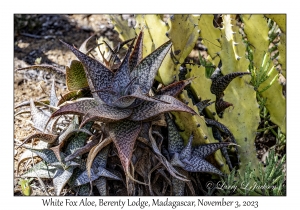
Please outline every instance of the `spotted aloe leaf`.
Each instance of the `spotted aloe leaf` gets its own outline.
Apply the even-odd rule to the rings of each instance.
[[[46,125],[49,119],[50,115],[49,113],[49,115],[44,112],[36,107],[32,99],[30,101],[30,105],[32,120],[33,123],[35,128],[40,131],[44,131]]]
[[[146,120],[152,117],[154,117],[165,112],[175,111],[179,111],[188,112],[192,114],[197,114],[194,110],[187,106],[183,103],[171,96],[165,95],[161,95],[157,96],[158,99],[164,101],[164,102],[144,102],[133,110],[133,114],[130,117],[131,120],[138,121]],[[165,102],[169,102],[167,103],[163,103]]]
[[[94,181],[95,184],[101,196],[106,196],[108,195],[107,190],[107,184],[106,177],[99,177],[98,179]]]
[[[32,177],[49,178],[53,178],[56,170],[56,168],[52,166],[47,165],[44,161],[42,161],[36,164],[31,168],[23,174],[20,176],[24,178],[27,177]]]
[[[210,154],[223,147],[230,145],[230,143],[213,143],[209,144],[201,145],[193,149],[191,149],[191,145],[193,138],[193,136],[191,136],[188,143],[184,149],[183,150],[184,155],[180,154],[179,158],[185,166],[184,167],[185,170],[192,172],[207,172],[216,174],[220,175],[224,174],[214,166],[206,161],[204,158],[206,157]]]
[[[116,72],[112,80],[112,90],[117,93],[119,93],[123,92],[126,87],[131,81],[129,67],[129,58],[131,50],[131,47],[130,47],[125,56],[120,66]]]
[[[221,148],[223,148],[230,145],[232,144],[227,142],[222,142],[220,143],[213,143],[197,146],[193,149],[192,155],[195,156],[197,156],[201,158],[204,158],[211,154],[215,151]]]
[[[219,122],[211,119],[206,118],[205,120],[207,125],[211,126],[215,126],[216,127],[221,131],[227,134],[234,143],[236,144],[235,138],[234,137],[230,130],[226,127],[226,126]]]
[[[74,168],[78,167],[79,165],[78,163],[74,162],[66,162],[63,160],[62,162],[54,162],[50,163],[50,165],[56,168],[55,174],[54,174],[53,178],[53,182],[55,193],[56,195],[60,195],[61,191],[71,177],[73,173]],[[42,159],[43,158],[46,162],[48,161],[44,159],[44,154],[39,153],[39,157],[41,155],[43,155]],[[54,152],[51,150],[49,151],[52,151],[52,160],[54,160],[53,154],[55,156]],[[62,153],[61,155],[64,160],[64,155],[64,154]]]
[[[70,142],[67,146],[65,150],[65,154],[68,155],[72,154],[78,149],[82,147],[83,147],[87,140],[89,136],[93,136],[92,135],[89,130],[90,130],[93,124],[93,122],[89,122],[91,123],[87,123],[83,128],[85,131],[89,131],[87,132],[82,132],[80,129],[77,134],[76,136],[75,134],[73,138],[71,138]],[[73,133],[73,131],[70,132]]]
[[[129,169],[129,165],[131,160],[134,145],[140,131],[141,127],[141,123],[139,122],[132,121],[126,120],[127,121],[122,121],[110,124],[110,136],[115,144],[118,151],[119,157],[123,166],[126,175],[130,175]]]
[[[58,102],[58,100],[55,89],[55,81],[54,78],[51,86],[50,99],[50,106],[56,106]]]
[[[87,144],[85,147],[84,145],[86,141],[88,135],[92,136],[92,135],[88,130],[82,129],[77,130],[79,131],[75,130],[71,131],[66,137],[58,145],[54,147],[51,147],[51,149],[55,154],[58,160],[61,161],[62,161],[60,152],[67,140],[69,140],[69,137],[73,135],[78,132],[80,133],[76,135],[72,138],[66,149],[65,154],[68,155],[66,159],[64,160],[67,161],[73,159],[88,151],[87,147],[88,148],[92,147],[94,145]]]
[[[101,141],[95,146],[91,149],[88,155],[87,162],[86,160],[86,165],[87,171],[89,176],[91,176],[91,169],[93,165],[94,160],[97,156],[100,151],[112,142],[112,138],[111,137],[107,137],[109,138],[106,138],[102,141]],[[102,165],[101,163],[100,165]]]
[[[57,159],[55,154],[54,153],[51,149],[35,149],[28,147],[27,148],[27,149],[33,152],[34,153],[35,153],[45,161],[48,163],[53,163],[58,162],[58,159]]]
[[[184,147],[183,139],[182,138],[177,130],[177,129],[173,121],[170,117],[169,114],[165,114],[166,119],[168,127],[168,150],[171,156],[175,154],[176,153],[180,153]]]
[[[91,174],[89,178],[88,174],[87,170],[86,170],[79,175],[76,179],[74,184],[72,185],[77,186],[82,185],[98,179],[100,177],[107,177],[112,179],[121,180],[119,177],[109,171],[105,169],[108,155],[109,147],[110,146],[107,146],[101,150],[98,154],[94,160],[93,165],[92,163]]]
[[[92,136],[93,135],[89,130],[91,127],[93,123],[92,122],[87,124],[84,129],[78,129],[78,116],[75,116],[73,120],[69,125],[67,129],[59,136],[58,141],[59,144],[56,146],[51,148],[51,149],[55,154],[58,160],[61,161],[61,154],[60,152],[62,148],[63,148],[67,141],[69,141],[69,144],[67,144],[67,148],[65,150],[65,155],[70,156],[75,152],[77,152],[77,153],[73,155],[78,155],[78,152],[81,151],[80,148],[83,148],[88,136]]]
[[[84,54],[70,45],[64,43],[76,56],[80,61],[84,67],[85,72],[88,78],[88,83],[90,88],[93,93],[97,93],[98,98],[93,94],[94,99],[85,99],[61,105],[60,109],[53,113],[52,117],[68,114],[73,114],[82,115],[83,119],[80,127],[90,121],[98,120],[103,122],[108,123],[110,137],[116,147],[127,178],[134,179],[129,172],[129,166],[131,159],[134,145],[141,128],[141,121],[148,120],[165,112],[174,111],[182,111],[195,114],[194,110],[190,108],[183,103],[171,96],[167,95],[160,95],[152,97],[148,95],[153,83],[159,67],[172,45],[170,40],[166,42],[142,60],[142,52],[143,34],[141,33],[138,38],[133,53],[131,53],[132,43],[127,52],[120,65],[111,56],[104,65]],[[95,172],[92,166],[93,162],[101,147],[102,149],[105,140],[97,145],[91,142],[91,145],[95,145],[92,149],[89,144],[85,145],[90,151],[87,163],[87,173],[90,178],[95,177]],[[167,90],[176,96],[190,81],[185,81],[175,84]],[[187,180],[178,174],[161,154],[160,151],[156,151],[162,162],[174,175],[185,181]],[[75,157],[76,150],[72,155],[65,159],[68,161]],[[110,51],[114,57],[118,49]]]
[[[45,106],[49,105],[50,102],[47,100],[43,101],[33,101],[34,105],[37,106]],[[30,106],[30,100],[26,101],[24,101],[18,104],[14,107],[15,109],[20,108],[24,106]]]
[[[163,95],[168,95],[176,97],[184,88],[185,87],[189,84],[191,83],[191,81],[195,78],[188,78],[190,79],[178,81],[171,84],[163,88],[158,91],[158,94]]]
[[[172,162],[174,159],[175,161],[179,159],[179,153],[183,150],[184,146],[184,142],[177,129],[173,121],[170,117],[169,114],[165,114],[165,118],[167,123],[168,131],[168,150],[171,157],[172,157],[171,162],[171,163],[177,171],[186,177],[188,176],[188,172],[178,167],[178,165],[184,166],[183,164],[181,165],[181,161],[177,161],[176,163]],[[177,177],[172,176],[171,182],[173,183],[173,191],[172,193],[176,196],[180,196],[184,195],[185,187],[186,182],[176,178]],[[176,158],[173,157],[176,156]]]
[[[50,117],[51,113],[53,110],[57,110],[56,106],[58,101],[55,90],[54,85],[54,80],[53,80],[50,97],[50,101],[43,101],[45,102],[37,101],[33,101],[33,98],[28,101],[23,102],[16,106],[16,108],[17,108],[30,105],[30,110],[32,121],[34,128],[40,132],[42,132],[49,133],[54,122]],[[23,110],[22,110],[15,114],[17,115],[21,113],[24,113],[28,111],[27,109]],[[38,105],[42,106],[42,108],[35,106]],[[46,107],[50,109],[41,109]],[[50,139],[48,137],[44,137],[49,139],[45,141],[47,141]]]
[[[115,103],[115,102],[118,98],[123,96],[127,94],[128,90],[128,84],[130,87],[131,81],[129,69],[129,61],[130,51],[131,47],[130,47],[125,56],[125,57],[119,67],[116,71],[113,77],[109,88],[107,89],[102,89],[96,90],[100,92],[102,97],[99,97],[107,104],[111,106],[115,106],[123,108],[123,107],[127,107],[133,103],[135,99],[124,101],[119,101],[119,103]]]
[[[98,61],[84,54],[74,47],[62,41],[61,42],[70,49],[81,62],[83,64],[86,75],[88,80],[89,86],[90,87],[92,91],[99,90],[103,90],[109,88],[111,84],[114,74],[113,72],[104,65]],[[97,95],[102,99],[108,97],[108,95],[103,93]]]
[[[210,99],[206,100],[202,100],[196,104],[195,105],[197,106],[199,114],[201,114],[204,109],[208,106],[214,103],[214,101],[210,102]]]
[[[83,184],[85,185],[81,185],[78,190],[78,194],[76,195],[81,196],[93,196],[93,194],[94,196],[93,191],[91,191],[91,185],[89,184]]]
[[[75,186],[79,186],[89,183],[90,181],[94,181],[100,177],[100,173],[98,172],[101,170],[105,170],[101,168],[102,169],[95,168],[93,167],[91,171],[91,175],[89,178],[88,175],[87,171],[82,172],[75,180],[74,183],[71,183],[72,186],[77,187]]]
[[[226,148],[224,147],[220,149],[222,150],[221,151],[224,157],[225,158],[228,165],[231,171],[233,168],[232,164],[231,162]],[[220,132],[216,127],[212,127],[212,131],[214,138],[220,142],[222,142],[222,138]]]
[[[59,169],[63,169],[65,170],[69,168],[69,167],[76,166],[74,167],[80,166],[80,162],[79,164],[77,160],[76,162],[74,161],[68,161],[66,162],[64,158],[66,156],[64,155],[66,154],[62,153],[61,152],[62,160],[61,162],[55,162],[50,164],[50,165],[58,168]]]
[[[90,137],[91,139],[92,140],[85,145],[84,146],[77,149],[71,154],[66,157],[65,160],[66,161],[70,161],[77,157],[77,156],[81,156],[81,155],[86,153],[90,151],[99,141],[100,139],[100,135],[95,135]]]
[[[58,136],[57,135],[42,133],[35,133],[37,134],[33,134],[28,137],[24,140],[20,146],[21,146],[29,141],[33,139],[38,139],[47,143],[52,143],[56,141],[54,140],[56,140]]]
[[[213,126],[215,127],[222,132],[223,132],[231,139],[229,140],[235,144],[237,144],[237,143],[233,134],[232,133],[226,126],[219,122],[211,119],[205,119],[208,126]],[[238,155],[237,154],[238,161],[239,163],[239,160],[238,147],[236,145],[235,147],[236,152]]]
[[[182,150],[179,155],[179,158],[182,160],[187,159],[187,160],[191,159],[192,151],[192,140],[194,136],[192,135],[194,134],[192,134],[189,139],[188,143],[187,144]]]
[[[59,110],[58,110],[52,114],[51,118],[62,115],[69,114],[74,114],[83,115],[92,108],[96,107],[98,104],[98,102],[96,100],[92,99],[81,99],[74,102],[68,103],[63,106],[61,106]]]
[[[17,173],[19,173],[19,170],[20,164],[26,160],[30,159],[37,156],[37,154],[33,153],[29,150],[25,150],[20,156],[18,160],[18,162],[16,168]],[[43,149],[47,147],[48,145],[49,144],[42,141],[40,141],[35,145],[31,147],[34,149]]]
[[[171,44],[171,40],[169,40],[146,57],[135,67],[131,73],[131,77],[133,78],[137,77],[136,81],[135,79],[135,84],[137,84],[141,87],[142,93],[147,94],[152,86],[154,81],[154,79],[161,64],[164,58],[171,47],[172,43]]]
[[[184,161],[185,165],[184,169],[191,172],[205,172],[217,174],[223,176],[223,173],[205,160],[196,156],[192,156],[192,158],[187,161]]]
[[[248,75],[252,74],[249,72],[234,72],[223,76],[215,78],[212,78],[212,83],[210,89],[212,93],[216,95],[217,99],[222,97],[223,93],[223,92],[229,84],[233,79],[239,76]]]
[[[69,67],[67,65],[66,68],[66,84],[69,91],[79,90],[80,89],[88,87],[88,83],[84,69],[84,67],[82,63],[80,61],[76,60],[72,60]]]
[[[172,181],[173,188],[173,192],[172,192],[174,196],[183,196],[185,191],[185,183],[187,183],[183,181],[176,178],[172,176],[171,183]],[[188,172],[182,169],[178,168],[175,169],[179,171],[179,172],[185,176],[189,175],[188,174]]]
[[[72,175],[73,174],[74,166],[70,166],[72,167],[68,167],[66,170],[62,169],[58,169],[55,174],[53,178],[53,182],[55,191],[55,193],[57,196],[60,195],[61,191],[63,188],[65,186]]]
[[[57,148],[58,149],[39,149],[41,150],[33,149],[35,150],[28,148],[28,149],[34,152],[53,167],[56,169],[55,173],[53,177],[53,182],[56,195],[59,195],[61,191],[71,177],[75,168],[79,166],[80,166],[80,164],[76,162],[70,161],[66,158],[65,157],[67,154],[71,153],[71,154],[67,157],[72,160],[71,156],[77,157],[76,156],[80,155],[80,151],[82,153],[83,150],[87,149],[86,147],[82,147],[82,146],[86,140],[87,139],[83,136],[78,135],[71,140],[66,150],[66,154],[60,151],[59,144]],[[90,124],[85,128],[89,129],[92,125]],[[72,154],[71,151],[74,150],[76,151]],[[76,126],[76,121],[75,119],[74,123]],[[82,133],[86,136],[88,134]]]
[[[222,175],[224,174],[214,166],[208,162],[203,158],[205,158],[212,153],[221,148],[230,145],[230,143],[212,143],[201,145],[199,145],[193,149],[192,145],[193,135],[191,135],[187,144],[184,148],[183,145],[183,139],[178,135],[178,131],[174,125],[167,116],[166,118],[168,123],[168,128],[169,148],[169,152],[174,154],[171,162],[175,165],[184,169],[191,172],[207,172]]]
[[[169,103],[164,101],[163,101],[157,98],[148,96],[147,94],[143,94],[140,89],[140,87],[136,87],[134,91],[131,95],[121,97],[116,100],[113,104],[114,104],[118,107],[120,107],[124,106],[124,108],[129,107],[127,108],[132,108],[136,107],[144,101],[155,102],[160,102]],[[135,100],[136,99],[138,100]],[[136,103],[133,103],[134,102]]]
[[[129,68],[131,72],[143,58],[143,31],[141,31],[138,36],[136,42],[135,46],[132,53],[131,53],[129,61]]]
[[[82,161],[80,159],[78,160],[74,160],[77,162],[68,161],[65,157],[65,156],[69,157],[72,155],[76,156],[81,154],[76,153],[76,151],[82,151],[82,147],[83,148],[87,138],[88,134],[84,133],[85,132],[80,132],[79,134],[74,136],[70,141],[66,148],[65,153],[60,152],[60,146],[63,142],[57,146],[57,149],[50,148],[52,152],[48,152],[50,153],[53,160],[51,162],[51,166],[56,168],[55,175],[53,181],[55,189],[57,195],[59,195],[61,190],[70,179],[72,176],[75,168],[77,167],[81,167],[80,164],[82,165]],[[74,128],[78,127],[78,120],[76,116],[73,121],[66,131],[62,134],[65,137],[62,139],[66,139],[69,133],[71,133]],[[84,129],[88,130],[91,128],[92,124],[91,122],[84,127]],[[60,160],[60,162],[57,161]]]
[[[212,143],[212,144],[201,145],[196,147],[197,148],[192,148],[192,143],[193,135],[191,135],[189,140],[186,146],[183,145],[183,140],[179,134],[176,128],[174,123],[166,113],[166,119],[168,126],[168,137],[169,153],[173,156],[171,162],[177,169],[180,167],[187,171],[196,172],[208,172],[217,174],[222,175],[221,171],[220,171],[213,166],[204,159],[206,157],[210,154],[218,149],[223,147],[228,146],[228,143],[216,144]],[[185,187],[185,183],[178,179],[172,178],[172,182],[174,187],[172,192],[176,195],[183,195]]]
[[[221,98],[220,98],[216,101],[215,106],[215,108],[217,113],[219,116],[220,118],[222,115],[222,114],[226,108],[231,107],[229,106],[233,106],[234,105],[230,103],[225,101]]]
[[[69,138],[71,133],[74,131],[72,130],[78,129],[79,120],[78,116],[74,116],[73,120],[71,122],[65,130],[65,131],[61,133],[58,139],[58,143],[62,143],[63,142]]]
[[[65,71],[59,68],[49,65],[33,65],[31,66],[17,69],[16,71],[27,70],[40,70],[48,72],[52,74],[53,75],[55,75],[55,78],[61,80],[61,81],[65,81]]]
[[[87,113],[85,114],[81,124],[81,126],[90,121],[101,120],[99,121],[106,122],[111,122],[118,121],[124,119],[128,117],[132,114],[132,109],[120,109],[103,104],[104,105],[98,106],[97,106],[94,108],[89,109]]]

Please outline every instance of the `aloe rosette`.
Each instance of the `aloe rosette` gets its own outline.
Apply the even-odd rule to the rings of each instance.
[[[135,142],[141,129],[142,122],[148,121],[165,112],[174,111],[181,111],[196,114],[193,110],[169,94],[150,96],[149,92],[153,84],[155,76],[162,62],[172,45],[171,40],[169,40],[142,60],[142,48],[143,32],[141,32],[137,38],[135,47],[133,47],[133,41],[125,56],[117,69],[112,70],[109,65],[106,65],[88,56],[74,47],[68,44],[63,42],[76,56],[82,64],[87,77],[88,83],[94,98],[82,98],[76,101],[63,104],[57,111],[52,114],[51,118],[67,114],[75,114],[83,116],[81,126],[90,121],[100,121],[108,124],[109,130],[109,135],[116,147],[126,175],[132,178],[129,171],[131,159]],[[183,84],[179,82],[177,86],[173,84],[171,93],[176,93],[177,87]]]

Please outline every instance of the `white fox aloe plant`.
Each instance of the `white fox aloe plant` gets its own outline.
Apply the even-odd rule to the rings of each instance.
[[[172,45],[171,40],[167,41],[143,59],[143,32],[141,31],[137,38],[128,40],[122,43],[115,49],[111,49],[111,55],[106,59],[102,53],[103,63],[89,56],[89,52],[86,48],[87,40],[79,49],[62,41],[64,45],[74,53],[78,60],[73,60],[65,72],[50,66],[39,65],[17,70],[38,69],[50,71],[65,77],[68,91],[70,92],[57,99],[53,85],[49,105],[39,102],[30,101],[34,124],[39,127],[39,133],[31,135],[24,143],[32,139],[37,138],[48,143],[49,149],[45,148],[39,149],[27,148],[45,160],[22,176],[32,176],[32,171],[39,170],[39,176],[52,178],[58,196],[61,192],[62,188],[68,183],[71,187],[84,186],[90,189],[88,183],[92,183],[96,185],[101,195],[106,195],[105,184],[105,177],[120,180],[121,178],[105,169],[108,156],[108,145],[113,142],[117,150],[126,178],[128,194],[134,194],[129,184],[135,181],[141,184],[145,184],[135,179],[131,165],[136,141],[142,132],[146,133],[146,138],[160,161],[172,176],[178,180],[187,181],[186,173],[181,173],[176,170],[161,153],[151,133],[147,135],[147,131],[143,130],[150,122],[155,120],[167,112],[186,112],[192,115],[198,115],[193,109],[175,98],[192,79],[176,82],[157,91],[155,95],[150,93],[158,70],[163,60],[168,53]],[[224,174],[207,162],[203,158],[217,149],[228,146],[230,143],[222,143],[215,146],[209,145],[192,150],[190,141],[187,147],[181,149],[180,157],[175,160],[178,155],[173,158],[173,163],[177,162],[184,170],[191,171],[208,172],[222,175]],[[61,118],[70,115],[80,116],[74,118],[66,128],[64,132],[57,132],[55,128]],[[34,106],[36,104],[50,107],[51,113],[43,114],[43,119],[35,117],[34,110],[45,113]],[[118,56],[119,49],[131,42],[123,59]],[[101,122],[101,129],[91,129],[94,121]],[[52,172],[45,175],[47,163]],[[200,150],[206,147],[210,149],[202,154]],[[81,159],[85,153],[89,153],[85,160]],[[21,105],[29,105],[28,101]],[[80,139],[77,135],[84,135]]]
[[[141,45],[137,44],[131,55],[131,46],[129,49],[119,67],[115,72],[96,60],[86,55],[70,45],[64,43],[78,58],[83,65],[88,79],[89,86],[94,96],[94,99],[84,99],[61,106],[60,109],[53,113],[51,117],[67,114],[79,114],[83,116],[83,120],[81,126],[89,121],[93,121],[97,120],[108,124],[109,128],[109,133],[118,151],[125,173],[130,176],[129,167],[134,145],[141,128],[141,122],[167,111],[184,111],[192,114],[196,114],[194,111],[181,102],[169,95],[159,95],[151,98],[148,94],[153,83],[157,71],[161,63],[171,46],[171,41],[168,41],[148,56],[142,60]],[[142,32],[138,38],[137,43],[142,43]]]

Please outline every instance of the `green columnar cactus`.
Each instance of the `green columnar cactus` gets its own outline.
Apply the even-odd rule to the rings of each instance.
[[[136,34],[134,29],[130,27],[128,27],[128,22],[125,20],[123,20],[121,15],[110,15],[110,17],[115,26],[119,33],[121,39],[124,40],[128,40],[130,38],[135,37]]]
[[[218,66],[220,59],[219,55],[217,56],[220,50],[220,43],[218,42],[219,38],[220,40],[221,34],[220,30],[214,27],[213,24],[214,19],[214,15],[201,15],[199,22],[200,35],[203,40],[203,43],[207,48],[208,55],[207,60],[209,60],[216,66]],[[215,58],[213,59],[210,58]]]
[[[276,22],[277,24],[285,35],[286,33],[286,14],[280,14],[282,15],[276,14],[268,14],[264,15],[268,18],[269,18]]]
[[[243,15],[242,20],[245,25],[244,29],[248,40],[255,49],[255,53],[253,55],[254,68],[259,69],[264,67],[263,61],[264,55],[268,50],[269,44],[268,34],[269,28],[268,28],[266,19],[264,19],[263,15],[251,15],[251,17],[248,15]],[[277,81],[272,84],[272,86],[263,92],[261,94],[264,99],[267,99],[265,105],[268,110],[270,114],[270,120],[274,123],[278,125],[283,133],[286,134],[286,100],[282,93],[282,87],[278,81]],[[276,71],[272,71],[269,78],[266,81],[262,83],[258,90],[260,91],[270,84],[270,83],[278,73]],[[285,58],[285,52],[284,47],[280,50],[282,54],[282,58]],[[285,45],[284,42],[280,44]]]
[[[256,93],[254,90],[253,86],[249,85],[251,78],[250,76],[245,76],[242,78],[237,78],[232,81],[224,92],[224,100],[233,104],[235,108],[230,111],[225,111],[223,117],[218,121],[225,125],[226,125],[233,134],[240,148],[240,159],[241,161],[240,170],[243,171],[250,160],[253,167],[256,168],[258,164],[258,160],[256,156],[256,149],[254,143],[260,119],[259,112],[259,106],[256,99]],[[234,17],[229,15],[223,15],[223,27],[221,30],[222,34],[221,43],[222,48],[220,55],[222,62],[222,73],[225,75],[234,72],[247,72],[249,62],[245,57],[245,46],[243,45],[242,38],[238,31]]]
[[[175,15],[169,19],[170,30],[167,32],[171,40],[172,40],[175,56],[179,63],[183,63],[185,59],[190,53],[191,51],[194,47],[199,35],[198,32],[198,22],[200,18],[200,16],[187,15]]]
[[[268,49],[270,43],[269,40],[268,34],[269,30],[266,19],[265,19],[263,15],[242,15],[241,17],[244,24],[245,24],[244,29],[245,32],[248,40],[255,48],[255,53],[253,56],[253,60],[254,66],[259,67],[261,64],[265,53]]]
[[[239,150],[241,163],[241,168],[242,172],[250,158],[254,166],[257,166],[258,162],[255,149],[254,142],[259,121],[260,122],[258,105],[256,99],[256,92],[254,91],[252,86],[248,85],[250,79],[249,75],[242,78],[236,78],[230,83],[224,92],[224,100],[232,104],[234,108],[227,109],[224,114],[223,118],[219,118],[213,105],[206,107],[206,111],[209,116],[225,125],[233,134],[237,142],[240,146]],[[199,27],[203,27],[199,35],[204,38],[203,41],[208,46],[208,53],[212,56],[219,54],[220,56],[210,61],[216,66],[217,66],[221,57],[222,65],[222,70],[223,76],[233,72],[247,72],[249,62],[245,57],[245,46],[243,46],[242,37],[238,34],[238,30],[233,19],[235,17],[225,16],[223,18],[223,24],[224,26],[221,31],[217,29],[213,26],[213,15],[202,15],[199,23]],[[212,81],[205,77],[205,67],[187,66],[188,69],[192,69],[186,77],[196,77],[191,84],[191,88],[195,96],[203,100],[210,99],[215,102],[216,96],[206,87],[211,87]],[[214,44],[205,40],[210,40],[214,43],[214,40],[220,40],[220,43]],[[221,52],[220,47],[216,47],[221,44]]]
[[[281,64],[281,71],[284,77],[286,77],[286,35],[285,33],[281,33],[280,36],[280,41],[277,46],[279,52],[278,63]]]

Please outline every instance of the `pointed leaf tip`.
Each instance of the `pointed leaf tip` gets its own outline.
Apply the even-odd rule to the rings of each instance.
[[[51,118],[62,115],[67,114],[72,114],[83,115],[87,113],[90,109],[95,107],[99,104],[94,100],[96,99],[84,99],[82,100],[78,100],[71,103],[67,103],[67,104],[61,106],[57,111],[52,114]]]
[[[175,98],[171,96],[165,95],[160,95],[155,98],[165,102],[151,102],[147,101],[143,103],[134,109],[132,114],[130,117],[131,120],[138,121],[146,120],[150,118],[166,112],[175,111],[179,111],[188,112],[192,114],[197,114],[194,110],[185,104]]]
[[[129,166],[133,152],[134,145],[140,131],[141,127],[141,122],[129,121],[130,120],[126,120],[118,122],[109,124],[110,136],[111,137],[118,151],[118,154],[125,172],[129,172]]]
[[[135,82],[135,84],[140,86],[142,91],[144,94],[148,94],[149,91],[153,84],[154,80],[154,79],[161,64],[168,51],[169,51],[172,45],[171,40],[170,40],[165,43],[155,50],[141,61],[133,70],[131,73],[131,77],[134,78],[134,77],[138,77],[138,78]]]
[[[190,137],[188,142],[185,148],[181,151],[180,156],[179,156],[181,160],[187,159],[187,160],[191,159],[192,151],[192,147],[193,133]]]

